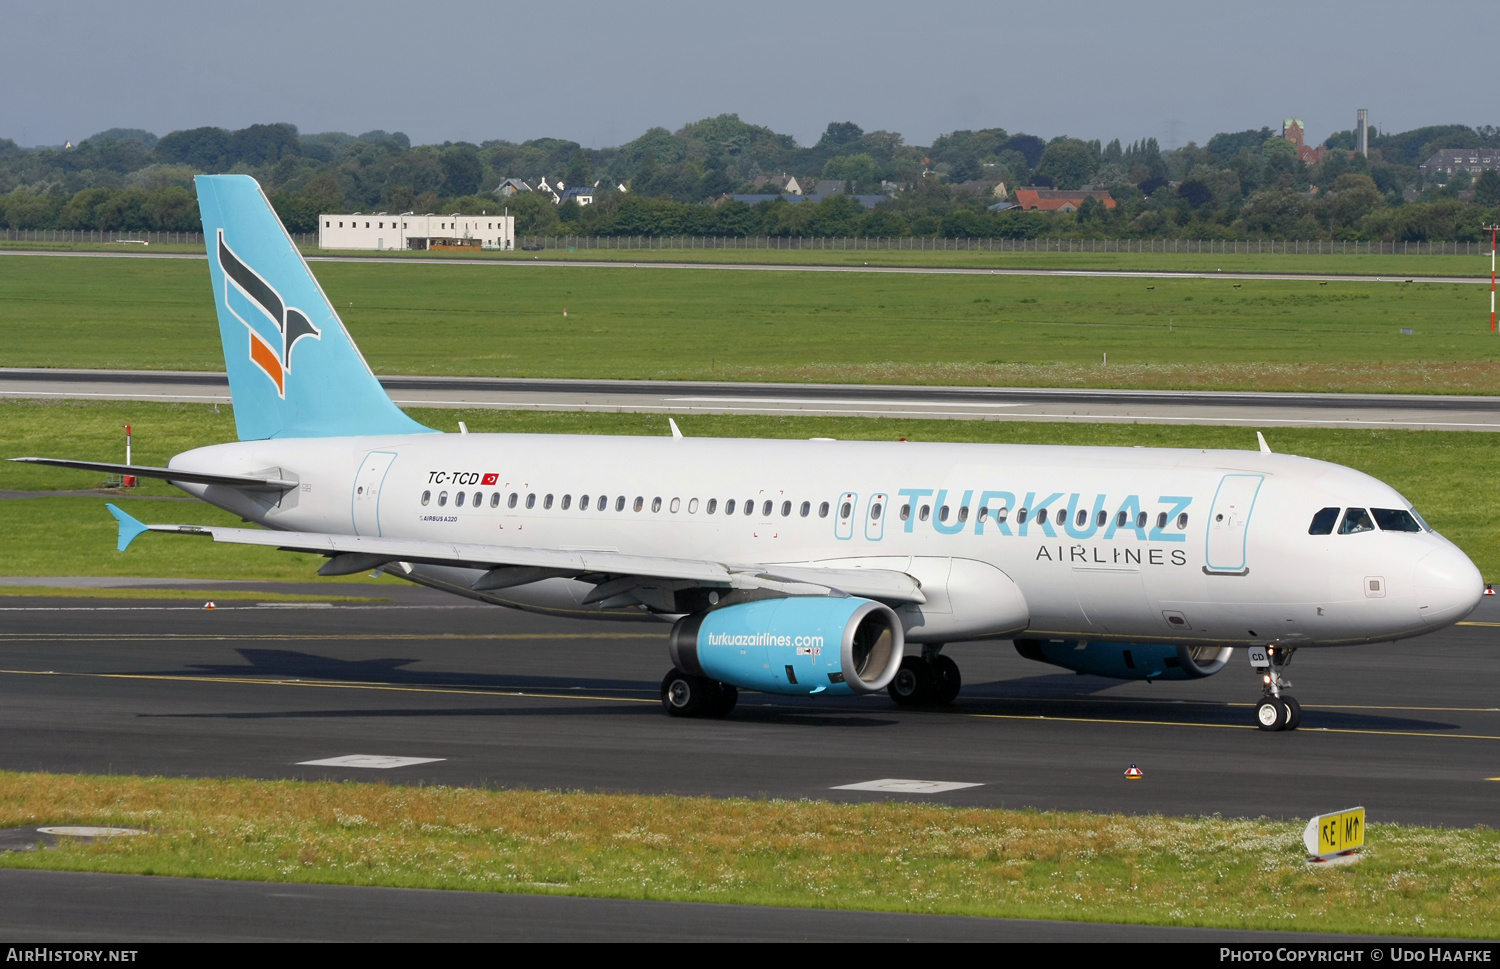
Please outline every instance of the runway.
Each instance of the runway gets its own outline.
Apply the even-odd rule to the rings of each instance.
[[[538,256],[531,259],[462,258],[405,256],[311,255],[303,257],[309,262],[364,263],[391,265],[451,265],[477,267],[514,267],[709,270],[756,272],[838,273],[945,275],[991,275],[1142,278],[1151,279],[1221,279],[1276,281],[1319,281],[1386,283],[1406,282],[1480,284],[1489,281],[1478,274],[1470,276],[1391,274],[1349,274],[1173,271],[1169,270],[1102,270],[1020,267],[866,266],[686,261],[551,259]],[[134,251],[73,251],[0,249],[0,255],[96,258],[173,259],[203,260],[207,255],[194,253],[158,253]],[[1006,253],[993,253],[1000,260]]]
[[[1239,654],[1224,673],[1204,681],[1145,684],[1081,676],[1021,658],[1007,641],[949,646],[966,682],[958,702],[945,711],[899,709],[884,696],[819,700],[744,694],[735,714],[721,722],[665,717],[656,695],[667,661],[664,627],[548,619],[449,599],[438,593],[401,587],[390,605],[225,604],[207,613],[195,602],[6,597],[0,606],[0,767],[7,770],[377,780],[390,782],[852,801],[893,798],[1000,807],[1288,818],[1363,803],[1371,820],[1448,825],[1492,824],[1500,774],[1500,666],[1493,655],[1500,610],[1489,598],[1467,624],[1402,644],[1300,652],[1288,674],[1306,714],[1299,732],[1267,734],[1250,726],[1257,682]],[[980,785],[936,794],[898,794],[838,789],[887,777]],[[389,770],[303,764],[351,754],[435,759]],[[1146,772],[1141,783],[1122,779],[1131,763]]]
[[[685,382],[459,377],[384,376],[379,379],[399,406],[418,407],[657,413],[665,415],[724,414],[1082,422],[1228,425],[1250,428],[1309,427],[1500,431],[1500,396],[1277,393]],[[169,401],[230,404],[227,376],[216,372],[107,371],[0,368],[0,397]]]

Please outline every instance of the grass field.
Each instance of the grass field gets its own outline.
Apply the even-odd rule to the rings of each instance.
[[[682,262],[709,264],[829,265],[842,266],[1080,269],[1185,272],[1259,272],[1342,275],[1355,274],[1378,276],[1488,276],[1488,251],[1467,255],[1390,254],[1287,254],[1132,252],[1128,253],[975,251],[803,249],[798,250],[669,248],[665,249],[571,249],[563,245],[539,251],[477,252],[386,250],[375,254],[367,250],[326,250],[311,246],[301,248],[307,256],[330,255],[357,257],[510,261],[605,261],[629,263]],[[0,249],[39,251],[119,251],[128,247],[103,243],[29,243],[0,241]],[[154,244],[149,251],[203,253],[203,245]]]
[[[318,263],[316,272],[373,368],[382,373],[563,377],[773,380],[892,383],[1393,391],[1492,393],[1500,391],[1500,339],[1487,332],[1487,294],[1470,285],[1296,281],[1158,280],[1043,277],[824,274],[761,272]],[[222,356],[204,264],[194,261],[6,257],[0,284],[0,366],[223,370]]]
[[[0,854],[0,866],[287,882],[353,884],[1177,925],[1493,938],[1500,929],[1500,833],[1490,829],[1459,830],[1371,824],[1362,858],[1355,865],[1309,869],[1296,822],[972,809],[906,804],[762,801],[246,780],[201,780],[0,773],[0,825],[87,824],[148,827],[149,834],[86,844],[66,841],[53,851]]]
[[[7,549],[6,573],[13,575],[126,575],[294,580],[312,581],[321,557],[262,548],[225,546],[188,538],[146,535],[123,554],[114,552],[116,525],[97,497],[41,497],[0,500],[0,545]],[[1488,433],[1277,428],[1266,432],[1275,450],[1328,460],[1363,470],[1393,485],[1413,501],[1435,528],[1460,545],[1488,578],[1500,578],[1500,505],[1473,496],[1500,476],[1500,435]],[[162,464],[180,450],[235,439],[231,409],[185,404],[0,400],[0,457],[32,455],[118,461],[122,456],[119,424],[132,423],[136,434],[134,458],[140,464]],[[1254,428],[968,421],[928,421],[819,417],[696,416],[678,421],[688,435],[943,441],[1254,449]],[[413,409],[411,415],[430,426],[453,432],[461,419],[474,431],[665,435],[665,418],[656,415]],[[160,481],[144,480],[135,497],[119,501],[143,521],[238,525],[238,520],[205,504],[151,500],[181,493]],[[0,463],[0,489],[39,492],[97,487],[102,477],[94,473]]]

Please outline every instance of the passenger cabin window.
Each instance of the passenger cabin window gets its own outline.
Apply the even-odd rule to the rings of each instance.
[[[928,520],[931,512],[931,506],[923,505],[920,506],[918,516],[920,521],[924,522]]]
[[[803,501],[800,506],[800,517],[805,518],[809,516],[811,509],[811,503],[808,501]]]
[[[615,510],[618,512],[623,511],[626,503],[626,499],[623,495],[616,498]]]
[[[1081,509],[1076,513],[1075,520],[1076,527],[1082,528],[1087,523],[1088,517],[1088,513]]]
[[[441,507],[446,506],[448,499],[448,492],[440,492],[438,498],[438,506]]]
[[[943,505],[938,510],[938,520],[942,522],[947,522],[949,515],[949,506]]]
[[[705,507],[705,513],[711,515],[715,513],[717,505],[717,499],[709,499]]]
[[[500,493],[496,492],[491,494],[489,503],[491,508],[498,507],[500,499]]]
[[[1158,514],[1156,528],[1159,530],[1165,528],[1168,520],[1166,512],[1162,512]]]
[[[536,495],[533,493],[527,496],[525,507],[529,510],[535,508],[536,499]]]
[[[852,511],[852,504],[846,501],[841,504],[839,516],[841,520],[850,518]]]
[[[1028,517],[1028,510],[1023,507],[1018,509],[1016,515],[1016,520],[1018,524],[1026,524]]]
[[[482,505],[483,496],[482,492],[476,491],[472,497],[472,505],[477,508]]]
[[[429,503],[431,498],[431,490],[427,491],[424,491],[421,497],[421,505],[426,507]]]
[[[909,503],[902,505],[898,513],[901,521],[909,520],[911,512],[911,507]]]
[[[1318,511],[1313,517],[1308,531],[1309,535],[1328,535],[1332,533],[1340,512],[1339,507],[1327,507]]]
[[[637,496],[634,501],[633,505],[633,509],[636,513],[642,511],[644,504],[644,498],[640,496]]]
[[[1148,516],[1146,512],[1142,511],[1136,517],[1136,529],[1143,529],[1146,527],[1148,520]]]
[[[561,510],[569,510],[571,503],[571,495],[563,495],[561,502]]]
[[[602,495],[597,497],[596,506],[596,510],[601,512],[607,510],[608,500],[607,496]],[[620,498],[621,504],[623,504],[623,498]]]
[[[455,496],[455,507],[463,507],[465,502],[466,493],[459,491]]]
[[[1036,520],[1038,524],[1045,525],[1048,521],[1048,509],[1042,508],[1036,512]]]
[[[792,508],[792,503],[789,501],[783,501],[781,509],[781,516],[786,517],[790,516]],[[878,517],[878,505],[876,505],[875,510],[874,517]]]
[[[1102,528],[1107,524],[1108,518],[1108,513],[1102,510],[1100,510],[1097,515],[1096,527]]]
[[[878,521],[882,512],[882,504],[879,502],[874,502],[870,507],[869,515],[872,521]]]
[[[655,497],[652,502],[651,509],[653,513],[659,513],[662,507],[663,501],[662,497]]]
[[[959,508],[957,516],[959,522],[962,523],[967,522],[969,515],[969,510],[968,506],[963,506]]]
[[[727,516],[735,514],[736,503],[735,499],[729,499],[725,501],[724,514]]]
[[[768,518],[772,515],[773,507],[773,502],[769,500],[763,501],[762,512],[762,517]]]
[[[830,509],[830,505],[827,501],[820,503],[819,512],[819,518],[825,518],[828,516]]]
[[[1123,511],[1118,512],[1116,518],[1116,528],[1122,528],[1126,526],[1128,519],[1128,513],[1122,510]]]
[[[579,507],[580,511],[588,511],[590,504],[590,495],[585,494],[579,497]],[[566,508],[566,503],[564,507]]]
[[[1421,532],[1421,527],[1411,513],[1403,509],[1388,509],[1372,508],[1371,512],[1379,528],[1384,531]]]
[[[1177,526],[1179,530],[1185,530],[1189,520],[1187,513],[1180,513],[1177,519]]]
[[[1375,526],[1367,511],[1362,508],[1350,508],[1346,512],[1339,529],[1339,534],[1345,535],[1375,530]]]
[[[507,507],[513,509],[517,506],[519,495],[516,493],[511,493],[507,501]]]
[[[750,516],[754,515],[755,505],[754,499],[750,500],[746,500],[743,506],[745,515]]]
[[[543,501],[543,506],[544,510],[549,510],[553,507],[554,497],[552,494],[547,494]]]

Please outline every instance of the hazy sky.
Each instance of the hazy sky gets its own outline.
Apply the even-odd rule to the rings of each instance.
[[[669,0],[551,3],[454,0],[365,0],[358,4],[273,0],[237,5],[167,0],[0,0],[0,135],[26,145],[61,144],[113,126],[146,128],[160,134],[180,128],[289,121],[305,132],[401,130],[416,143],[553,136],[600,148],[630,140],[652,125],[670,128],[727,111],[813,144],[829,121],[853,120],[867,130],[897,130],[918,145],[955,128],[999,127],[1046,136],[1158,138],[1164,146],[1301,117],[1313,142],[1353,124],[1357,107],[1369,107],[1372,124],[1391,131],[1435,123],[1500,124],[1484,55],[1500,21],[1495,5],[1463,0],[1442,4],[1265,0],[1232,5],[1174,0],[1038,2],[780,2],[725,5]]]

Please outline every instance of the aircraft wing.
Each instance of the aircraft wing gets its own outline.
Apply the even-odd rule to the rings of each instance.
[[[7,460],[18,462],[116,474],[165,479],[191,483],[227,485],[244,490],[287,491],[297,488],[298,482],[273,476],[247,475],[228,475],[196,472],[167,468],[39,457],[18,457]]]
[[[825,595],[832,591],[887,601],[925,603],[918,581],[905,573],[888,570],[834,569],[805,564],[796,566],[730,565],[712,561],[636,555],[611,551],[571,550],[395,539],[341,534],[174,524],[144,524],[112,504],[106,505],[120,524],[118,549],[122,551],[137,537],[147,531],[206,536],[216,542],[261,546],[326,555],[331,559],[318,573],[324,575],[349,574],[394,563],[443,565],[487,570],[472,588],[480,591],[498,589],[555,576],[588,576],[599,585],[587,601],[603,601],[614,595],[629,594],[654,580],[725,589],[765,589],[793,595]]]

